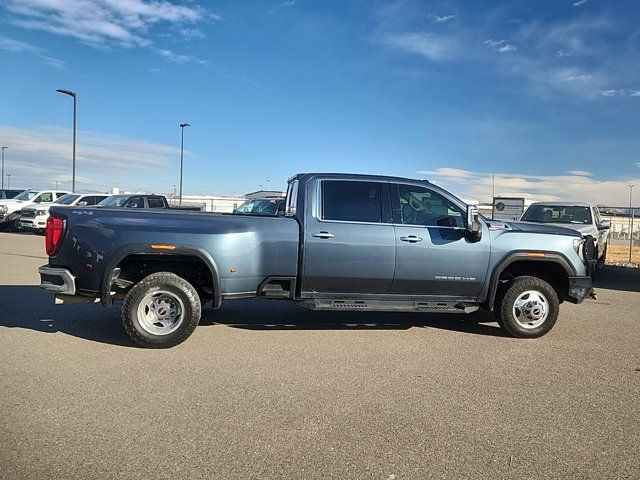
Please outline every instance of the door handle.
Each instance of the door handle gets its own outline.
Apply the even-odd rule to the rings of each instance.
[[[312,237],[327,239],[335,237],[334,236],[334,234],[325,231],[322,231],[312,234]]]
[[[416,243],[421,241],[424,240],[420,237],[413,235],[408,235],[410,236],[406,236],[400,237],[400,240],[406,242],[412,243]]]

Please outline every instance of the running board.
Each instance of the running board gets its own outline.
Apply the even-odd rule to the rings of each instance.
[[[306,308],[314,310],[340,310],[361,311],[365,310],[372,311],[392,311],[446,313],[471,313],[479,310],[479,305],[456,302],[441,302],[435,301],[431,302],[421,301],[401,301],[367,300],[331,299],[314,299],[300,302],[300,305]]]

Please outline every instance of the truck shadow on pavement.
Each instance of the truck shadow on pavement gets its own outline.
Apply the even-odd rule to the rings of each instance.
[[[324,311],[307,310],[285,301],[255,300],[227,301],[219,311],[208,307],[204,309],[200,327],[223,325],[235,328],[254,330],[370,330],[381,329],[400,330],[414,328],[433,328],[458,332],[501,337],[505,335],[495,322],[492,314],[488,312],[478,312],[469,315],[452,314]],[[120,302],[109,308],[104,308],[99,304],[54,306],[53,297],[34,286],[0,286],[0,327],[19,328],[48,333],[60,333],[101,343],[123,346],[136,347],[123,330],[120,320]]]
[[[636,292],[640,292],[640,268],[623,267],[619,266],[607,265],[605,269],[597,273],[594,283],[594,287],[598,292],[598,289],[606,289],[622,291]]]

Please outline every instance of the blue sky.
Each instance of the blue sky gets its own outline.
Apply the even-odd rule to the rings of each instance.
[[[567,198],[625,204],[628,200],[627,183],[640,183],[640,2],[629,0],[480,1],[275,1],[6,0],[0,7],[0,57],[2,61],[0,116],[0,142],[6,145],[7,170],[15,186],[36,187],[70,180],[71,99],[55,92],[58,87],[79,92],[78,178],[80,188],[107,188],[113,185],[126,189],[169,192],[178,179],[180,121],[192,124],[185,132],[185,193],[235,194],[255,190],[269,178],[273,187],[284,187],[287,178],[298,171],[345,171],[429,178],[469,198],[489,200],[492,173],[497,174],[497,194],[522,194],[535,199]]]

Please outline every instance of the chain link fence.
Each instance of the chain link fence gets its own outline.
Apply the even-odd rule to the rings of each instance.
[[[603,206],[598,206],[603,220],[609,220],[611,224],[608,250],[607,251],[607,259],[609,263],[624,264],[632,263],[636,265],[640,265],[640,209],[635,207],[631,208],[627,207]]]

